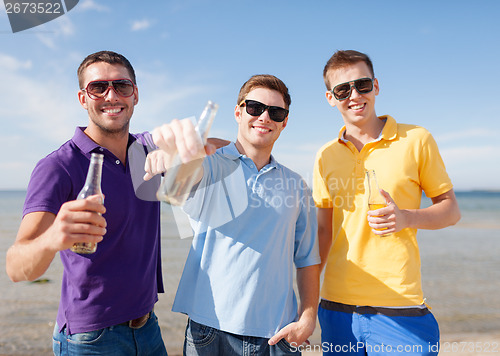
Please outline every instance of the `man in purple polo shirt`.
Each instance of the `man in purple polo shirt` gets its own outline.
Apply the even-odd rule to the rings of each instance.
[[[160,203],[148,198],[144,192],[155,192],[159,181],[138,184],[134,180],[132,156],[137,156],[137,147],[147,154],[154,146],[148,133],[136,135],[129,134],[129,123],[138,98],[134,69],[126,58],[114,52],[103,51],[88,55],[77,70],[80,87],[78,94],[80,103],[88,111],[89,121],[87,128],[77,128],[72,139],[40,161],[33,171],[28,188],[22,219],[16,241],[7,254],[7,272],[13,281],[34,280],[44,274],[58,251],[64,266],[61,297],[54,334],[54,354],[59,355],[93,354],[106,355],[167,355],[156,316],[152,311],[158,298],[157,293],[163,292],[160,251]],[[105,197],[105,208],[96,195],[84,200],[74,200],[84,184],[92,151],[104,154],[102,174],[102,190]],[[82,256],[69,250],[75,242],[98,242],[97,252]]]

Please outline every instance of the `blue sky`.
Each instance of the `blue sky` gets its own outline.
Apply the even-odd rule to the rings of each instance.
[[[131,132],[146,131],[171,120],[199,114],[208,99],[221,105],[210,135],[230,139],[235,139],[237,126],[232,115],[239,87],[253,74],[267,73],[276,75],[288,85],[292,96],[289,124],[275,145],[274,154],[279,161],[300,173],[310,182],[315,152],[326,142],[336,137],[342,124],[341,114],[326,103],[322,71],[327,60],[337,49],[354,49],[367,53],[373,60],[380,87],[376,108],[377,115],[391,114],[397,121],[421,125],[431,131],[438,144],[456,189],[500,189],[500,124],[498,84],[500,80],[500,0],[411,1],[261,0],[176,0],[170,1],[80,0],[79,4],[64,16],[40,26],[13,35],[2,1],[0,8],[0,115],[0,189],[25,189],[35,163],[71,137],[77,125],[84,126],[88,120],[86,112],[78,103],[76,69],[86,55],[104,49],[122,53],[131,61],[137,72],[140,99],[131,123]]]

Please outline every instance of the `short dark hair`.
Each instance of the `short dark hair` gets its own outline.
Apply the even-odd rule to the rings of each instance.
[[[332,89],[328,77],[329,71],[337,69],[361,62],[366,63],[372,75],[372,78],[374,78],[374,71],[372,62],[368,55],[354,50],[339,50],[333,54],[326,64],[323,71],[323,78],[328,91],[329,90]]]
[[[288,89],[284,83],[278,78],[272,75],[264,74],[258,74],[260,75],[255,75],[245,82],[241,88],[237,100],[237,105],[240,105],[245,98],[251,90],[261,87],[264,88],[278,91],[282,96],[287,110],[291,104],[291,98]]]
[[[135,72],[130,62],[123,55],[110,51],[101,51],[88,55],[82,62],[77,71],[78,79],[80,88],[82,89],[84,85],[83,77],[83,73],[86,68],[91,65],[98,62],[104,62],[110,64],[118,64],[124,66],[128,71],[131,79],[134,84],[138,84],[136,82]]]

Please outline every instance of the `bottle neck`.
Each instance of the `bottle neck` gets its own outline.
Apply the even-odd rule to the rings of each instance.
[[[91,162],[88,171],[85,184],[87,186],[91,185],[96,187],[100,187],[101,186],[102,166],[102,160],[91,160]]]
[[[379,189],[378,184],[375,173],[374,171],[368,171],[367,174],[369,193],[369,204],[385,204],[385,200],[381,193]]]
[[[101,154],[92,153],[91,160],[90,158],[90,163],[84,187],[85,187],[88,194],[101,194],[101,179],[102,175],[103,155]]]

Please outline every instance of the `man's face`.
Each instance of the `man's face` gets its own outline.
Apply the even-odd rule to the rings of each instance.
[[[379,92],[379,87],[377,79],[373,80],[373,90],[365,94],[359,94],[356,89],[352,87],[350,95],[346,100],[337,100],[330,91],[325,92],[327,100],[331,106],[336,106],[340,112],[346,124],[352,124],[357,126],[361,126],[370,120],[376,118],[375,109],[375,97]],[[359,62],[352,65],[334,70],[332,70],[327,74],[331,84],[331,89],[339,84],[353,81],[362,78],[372,78],[372,75],[366,63]]]
[[[251,146],[258,149],[263,148],[272,148],[275,142],[278,138],[281,132],[286,126],[288,117],[282,122],[276,122],[270,119],[268,110],[264,111],[260,116],[252,116],[247,113],[245,105],[235,107],[235,118],[238,123],[238,141],[245,147]],[[286,108],[283,98],[280,92],[265,88],[256,88],[247,94],[244,100],[254,100],[269,106],[277,106],[282,108]]]
[[[134,108],[138,101],[138,94],[136,86],[133,95],[129,97],[124,97],[117,94],[113,88],[109,88],[105,96],[101,98],[93,99],[84,91],[80,90],[78,94],[79,100],[81,104],[88,112],[90,121],[89,125],[100,130],[104,133],[111,134],[128,132],[129,124]],[[127,69],[121,65],[110,64],[103,62],[97,62],[87,67],[83,73],[84,84],[86,89],[87,84],[92,81],[103,80],[131,79]]]

